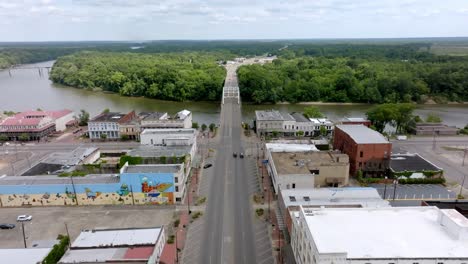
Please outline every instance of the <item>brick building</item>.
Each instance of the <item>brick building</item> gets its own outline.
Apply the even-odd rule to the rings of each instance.
[[[349,156],[350,164],[350,174],[355,176],[360,169],[364,176],[373,177],[383,176],[388,169],[391,151],[391,143],[381,134],[363,125],[337,125],[335,129],[333,148],[347,154]]]

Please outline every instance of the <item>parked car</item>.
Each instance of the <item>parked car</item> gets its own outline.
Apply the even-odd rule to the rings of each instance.
[[[15,228],[15,225],[13,224],[0,224],[0,229],[11,229]]]
[[[209,164],[206,164],[202,167],[205,169],[212,167],[212,164],[208,163]]]
[[[233,154],[234,159],[235,158],[237,157],[237,153],[235,151]]]
[[[244,154],[242,153],[241,152],[239,156],[241,157],[239,158],[244,158]]]
[[[30,215],[20,215],[17,217],[17,221],[20,222],[26,221],[30,221],[32,220],[32,216]]]

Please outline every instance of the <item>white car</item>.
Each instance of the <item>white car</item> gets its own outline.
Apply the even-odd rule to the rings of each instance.
[[[17,217],[17,221],[20,222],[26,221],[30,221],[32,220],[32,216],[30,215],[20,215]]]

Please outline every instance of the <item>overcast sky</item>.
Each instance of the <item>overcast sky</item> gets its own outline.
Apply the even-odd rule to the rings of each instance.
[[[265,39],[300,38],[382,38],[405,37],[437,37],[468,36],[468,0],[236,0],[0,0],[0,41],[56,41],[79,40],[147,40],[170,39]]]

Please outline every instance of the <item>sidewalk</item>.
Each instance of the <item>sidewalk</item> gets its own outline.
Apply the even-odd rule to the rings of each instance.
[[[190,211],[195,211],[204,208],[204,206],[193,206],[198,198],[197,192],[199,183],[199,176],[200,170],[197,168],[192,168],[192,174],[190,178],[190,183],[188,187],[185,202],[181,205],[177,206],[179,224],[178,227],[171,227],[166,229],[168,236],[172,234],[168,230],[174,230],[174,243],[166,243],[162,252],[160,261],[166,264],[172,264],[179,263],[181,259],[182,255],[181,253],[185,245],[186,238],[190,222],[189,207],[190,202]]]

